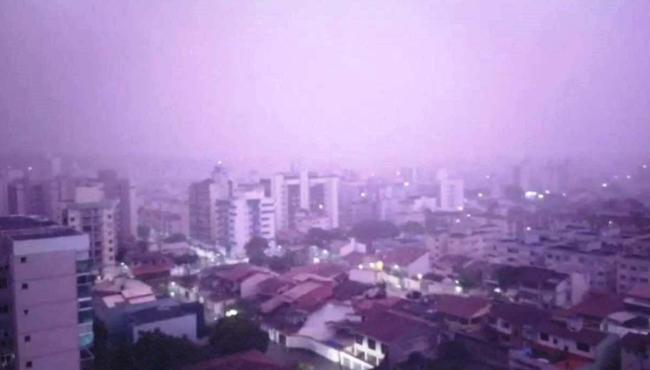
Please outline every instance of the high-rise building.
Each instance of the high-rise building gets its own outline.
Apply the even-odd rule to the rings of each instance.
[[[439,188],[440,192],[439,196],[440,202],[440,209],[444,211],[456,211],[463,210],[465,201],[464,194],[464,180],[443,178],[439,183]]]
[[[276,228],[281,229],[295,229],[297,215],[302,211],[327,217],[329,221],[329,228],[337,228],[339,224],[339,201],[338,197],[339,181],[338,176],[320,176],[303,170],[298,174],[277,174],[270,181],[266,181],[268,188],[267,193],[271,195],[275,203],[275,210]]]
[[[60,203],[60,215],[58,220],[63,224],[88,235],[90,242],[90,258],[98,272],[106,267],[115,265],[117,248],[115,216],[118,201],[105,198],[102,184],[96,183],[89,183],[85,185],[80,185],[75,188],[75,195],[73,200]]]
[[[214,170],[211,178],[191,184],[189,191],[189,229],[191,237],[205,243],[225,246],[227,243],[228,215],[229,208],[228,202],[232,196],[233,190],[233,185],[226,172],[221,166],[217,166]]]
[[[118,177],[116,172],[112,170],[103,170],[98,172],[98,179],[103,185],[104,194],[107,199],[117,201],[117,206],[115,218],[118,248],[124,249],[131,244],[137,233],[137,213],[135,187],[130,183],[129,179]]]
[[[93,341],[92,323],[93,315],[90,293],[93,280],[90,270],[88,236],[41,218],[18,216],[0,217],[0,317],[0,367],[18,369],[58,370],[63,369],[75,370],[81,368],[81,362],[93,360],[89,350]]]
[[[260,236],[271,242],[275,239],[275,207],[273,199],[265,196],[264,191],[260,186],[255,188],[238,191],[235,195],[229,202],[229,208],[228,217],[229,221],[228,236],[228,247],[232,256],[239,257],[245,256],[244,246],[253,236]]]
[[[210,244],[215,244],[229,250],[231,255],[235,257],[241,257],[245,255],[244,246],[252,237],[257,236],[263,237],[269,241],[274,241],[276,228],[275,217],[275,205],[273,199],[265,191],[264,184],[245,184],[235,185],[222,167],[218,166],[213,172],[211,178],[191,185],[189,193],[190,236],[194,238]]]

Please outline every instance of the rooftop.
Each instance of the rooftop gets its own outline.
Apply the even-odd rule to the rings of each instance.
[[[9,216],[7,217],[0,217],[0,234],[3,234],[13,240],[27,240],[53,238],[76,235],[82,234],[71,228],[59,225],[50,220],[44,218],[33,216]]]

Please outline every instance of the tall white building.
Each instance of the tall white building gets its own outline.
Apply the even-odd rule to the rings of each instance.
[[[269,192],[275,202],[275,210],[276,228],[281,229],[295,229],[297,225],[297,217],[302,211],[321,216],[327,216],[329,228],[337,228],[339,224],[339,203],[338,198],[339,180],[338,176],[319,176],[307,171],[303,171],[298,174],[276,174],[267,184]]]
[[[69,228],[60,226],[44,219],[20,216],[0,217],[0,264],[6,268],[0,269],[0,331],[2,339],[0,343],[0,368],[52,370],[66,369],[73,370],[82,368],[81,364],[92,360],[89,350],[93,342],[91,289],[93,278],[90,272],[88,236]]]
[[[209,244],[226,245],[228,241],[226,237],[228,226],[228,216],[229,208],[228,204],[233,192],[233,185],[226,172],[222,167],[216,166],[213,172],[211,178],[198,182],[192,184],[189,189],[189,225],[190,237]]]
[[[276,232],[275,223],[275,205],[273,199],[265,196],[263,188],[258,187],[238,192],[229,202],[229,212],[228,245],[231,255],[237,257],[241,257],[245,256],[244,246],[253,236],[260,236],[269,241],[274,241]]]
[[[116,216],[118,201],[106,198],[103,189],[103,185],[99,183],[89,183],[75,187],[73,200],[60,203],[60,222],[80,232],[87,234],[90,240],[90,258],[96,268],[101,271],[102,268],[115,265],[117,249]]]
[[[212,178],[193,184],[190,188],[189,206],[190,216],[190,236],[207,243],[220,246],[229,250],[231,255],[235,257],[245,257],[244,245],[254,236],[262,237],[269,241],[274,241],[276,229],[275,203],[262,184],[246,184],[236,185],[229,179],[227,174],[221,167],[217,167],[213,173]]]
[[[456,211],[463,210],[465,201],[464,194],[464,180],[444,178],[440,180],[439,187],[440,192],[439,196],[440,202],[440,209],[444,211]]]

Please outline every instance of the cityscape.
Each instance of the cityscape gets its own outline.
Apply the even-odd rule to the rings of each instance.
[[[21,1],[0,2],[0,370],[650,370],[650,1],[626,1],[337,1]]]

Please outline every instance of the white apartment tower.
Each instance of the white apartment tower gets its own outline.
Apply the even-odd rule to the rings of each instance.
[[[444,211],[458,211],[463,210],[465,201],[464,194],[464,184],[463,180],[455,179],[441,178],[439,184],[439,188],[440,192],[439,196],[440,202],[440,209]]]
[[[91,296],[92,276],[89,268],[89,237],[70,228],[57,225],[45,219],[21,216],[0,217],[0,280],[0,331],[2,339],[0,343],[0,367],[23,370],[76,370],[92,358],[89,351],[93,341],[92,323],[93,319]]]
[[[116,261],[117,244],[116,223],[115,224],[118,200],[106,199],[103,189],[103,185],[98,183],[90,183],[83,185],[75,187],[73,200],[60,203],[60,222],[65,225],[88,235],[90,240],[90,258],[98,272],[106,267],[115,265]]]
[[[275,222],[275,205],[273,199],[265,196],[263,188],[257,187],[255,188],[242,191],[235,195],[229,202],[229,217],[228,244],[231,256],[240,257],[245,256],[244,246],[253,236],[260,236],[269,241],[274,241],[276,231]]]
[[[229,202],[233,192],[233,185],[226,172],[220,165],[213,170],[211,178],[191,184],[189,191],[189,229],[191,237],[205,243],[213,245],[216,244],[224,246],[229,242],[226,237],[228,228],[228,224]]]
[[[296,217],[301,210],[317,215],[326,216],[329,221],[329,228],[337,228],[339,224],[339,204],[338,200],[339,178],[335,176],[320,176],[303,170],[298,174],[276,174],[270,182],[270,194],[275,202],[275,210],[276,228],[281,229],[296,229]]]

